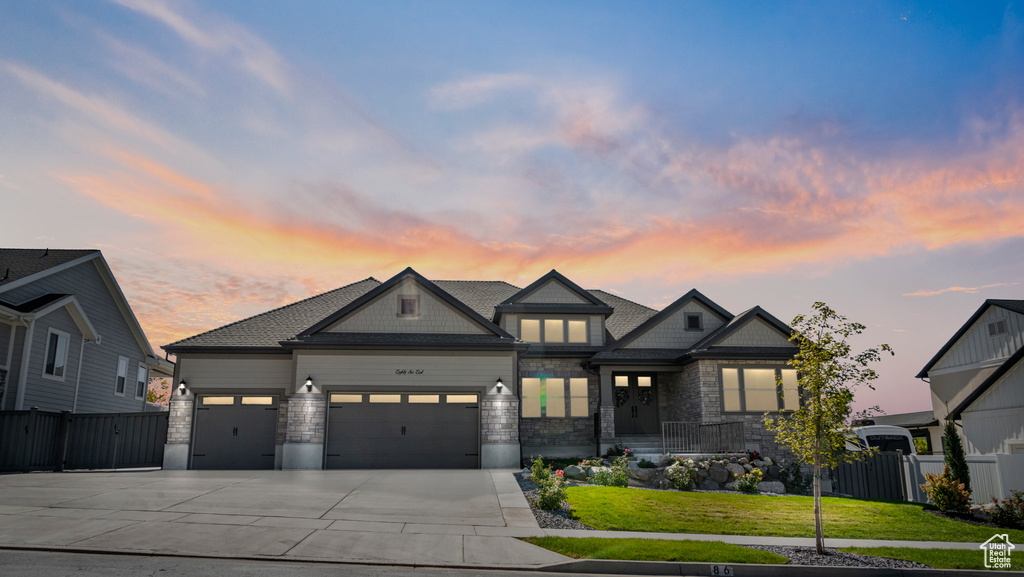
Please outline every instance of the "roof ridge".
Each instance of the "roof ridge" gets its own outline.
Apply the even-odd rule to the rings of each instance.
[[[600,292],[628,302],[632,304],[649,310],[654,312],[658,312],[658,309],[653,308],[631,300],[611,292],[601,289],[584,289],[590,292]]]
[[[260,317],[322,297],[354,286],[366,282],[371,281],[376,282],[379,286],[380,281],[371,276],[367,278],[321,293],[257,314],[246,317],[221,326],[210,329],[171,343],[164,346],[170,346],[179,344],[191,339],[206,335],[219,330],[234,326],[241,323]]]

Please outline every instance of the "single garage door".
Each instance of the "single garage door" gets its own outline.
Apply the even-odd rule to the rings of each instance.
[[[330,399],[326,469],[440,469],[479,468],[479,407],[477,394],[417,393],[331,393]]]
[[[203,395],[198,398],[195,417],[192,459],[192,468],[219,470],[233,469],[242,470],[274,469],[276,434],[278,415],[278,400],[276,396],[247,396]]]

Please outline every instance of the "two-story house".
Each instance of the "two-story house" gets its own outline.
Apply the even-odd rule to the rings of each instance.
[[[501,281],[431,281],[409,268],[383,283],[371,278],[164,346],[177,357],[165,468],[517,468],[524,456],[588,456],[618,444],[660,438],[663,423],[736,423],[743,436],[740,449],[756,449],[769,454],[781,451],[762,427],[763,414],[797,408],[799,401],[795,372],[784,364],[794,353],[789,327],[758,307],[735,316],[694,289],[660,312],[603,291],[584,289],[554,270],[523,289]]]
[[[0,249],[0,410],[24,410],[35,406],[41,410],[84,413],[144,411],[150,370],[171,371],[170,362],[157,358],[100,251],[95,250]]]

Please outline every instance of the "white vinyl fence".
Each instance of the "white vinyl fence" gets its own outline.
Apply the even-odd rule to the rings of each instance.
[[[970,455],[966,457],[971,477],[972,501],[979,504],[991,502],[993,498],[1007,498],[1012,490],[1024,491],[1024,454],[999,454],[995,455]],[[920,486],[926,482],[924,473],[941,474],[945,463],[942,455],[913,455],[904,457],[904,466],[906,471],[908,500],[923,502],[929,501]]]

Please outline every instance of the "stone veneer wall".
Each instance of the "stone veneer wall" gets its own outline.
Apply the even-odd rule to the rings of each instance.
[[[482,444],[500,444],[519,443],[520,433],[518,426],[520,405],[518,398],[513,395],[493,395],[483,397],[480,403]]]
[[[288,416],[288,410],[289,402],[287,398],[279,397],[278,418],[275,443],[278,445],[282,445],[286,440],[287,436]]]
[[[694,363],[684,367],[683,371],[674,373],[660,373],[658,377],[659,381],[659,388],[664,405],[661,411],[662,421],[700,422],[702,417],[704,404],[708,400],[703,397],[703,392],[700,386],[698,364]]]
[[[568,386],[568,378],[588,378],[588,417],[541,418],[521,418],[520,423],[520,438],[523,445],[534,446],[578,446],[595,444],[593,415],[598,412],[599,377],[588,372],[580,366],[580,358],[519,358],[519,378],[542,377],[563,378]],[[569,414],[569,396],[564,398],[566,403],[566,414]]]
[[[325,443],[326,416],[326,398],[316,394],[297,394],[288,398],[287,427],[284,441],[288,443]]]
[[[189,395],[187,396],[176,396],[171,399],[169,403],[169,420],[166,444],[189,444],[191,437],[193,413],[194,396]]]

